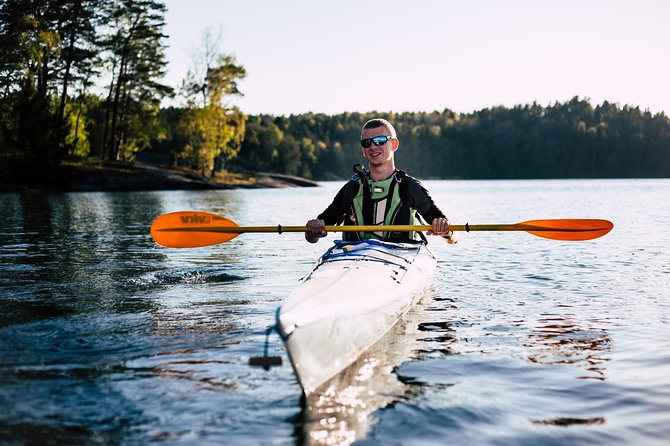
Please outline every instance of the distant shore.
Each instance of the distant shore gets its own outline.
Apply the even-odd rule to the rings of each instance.
[[[214,178],[210,178],[190,169],[182,168],[113,162],[86,162],[84,163],[66,163],[56,168],[36,174],[25,174],[3,175],[5,178],[0,179],[0,192],[13,192],[31,190],[54,192],[115,191],[183,190],[229,189],[246,188],[267,188],[312,187],[318,186],[318,182],[294,176],[261,172],[230,172],[218,173]]]

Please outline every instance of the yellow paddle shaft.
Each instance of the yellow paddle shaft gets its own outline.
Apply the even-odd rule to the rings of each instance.
[[[164,229],[159,231],[202,232],[208,232],[231,233],[237,234],[246,233],[262,233],[307,232],[306,226],[286,226],[279,225],[275,226],[237,226],[203,227],[187,227]],[[450,225],[450,231],[464,231],[468,232],[481,231],[539,231],[562,232],[586,232],[593,231],[593,228],[556,228],[528,225],[521,223],[515,224]],[[329,232],[394,232],[427,231],[433,228],[429,225],[346,225],[342,226],[325,226],[325,230]]]

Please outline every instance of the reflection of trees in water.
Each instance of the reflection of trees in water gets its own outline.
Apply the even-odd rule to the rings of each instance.
[[[0,261],[7,287],[6,292],[15,297],[16,304],[0,324],[13,324],[93,311],[111,307],[125,310],[124,304],[129,303],[132,312],[138,304],[138,300],[125,299],[127,294],[123,288],[128,283],[124,274],[134,272],[161,254],[147,253],[146,229],[151,221],[147,209],[156,209],[159,205],[152,195],[92,193],[66,194],[53,194],[38,192],[26,192],[19,194],[12,194],[0,201],[0,213],[7,224],[0,239],[4,251],[12,254],[11,261]]]
[[[612,341],[606,329],[601,327],[599,321],[585,322],[579,322],[574,315],[545,314],[537,321],[536,325],[528,336],[529,342],[524,345],[530,349],[528,358],[531,362],[543,364],[574,364],[587,370],[589,374],[578,377],[582,379],[590,379],[605,380],[605,363],[611,359],[607,355],[611,350]]]

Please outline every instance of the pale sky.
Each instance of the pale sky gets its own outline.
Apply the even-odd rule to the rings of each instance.
[[[345,112],[389,111],[393,112],[448,110],[468,112],[498,105],[509,106],[538,102],[541,106],[566,101],[575,96],[589,98],[594,105],[607,101],[670,114],[670,0],[329,0],[166,0],[169,72],[165,81],[176,88],[190,67],[193,48],[202,42],[205,28],[222,29],[222,52],[233,54],[249,75],[239,85],[245,96],[235,102],[247,114],[289,115],[309,112],[333,114]]]

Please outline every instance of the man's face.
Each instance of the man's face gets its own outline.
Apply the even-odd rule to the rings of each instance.
[[[385,136],[389,138],[385,143],[379,146],[372,143],[369,148],[362,148],[363,155],[371,166],[374,165],[382,165],[393,158],[393,154],[398,146],[398,139],[391,139],[391,133],[385,126],[372,129],[364,129],[361,135],[361,140],[372,138],[379,136]]]

